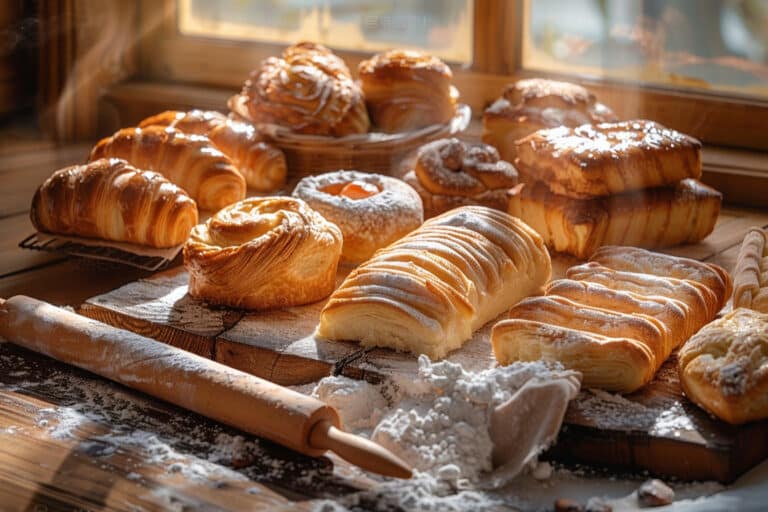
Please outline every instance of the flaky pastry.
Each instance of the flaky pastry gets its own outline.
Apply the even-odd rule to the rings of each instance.
[[[753,228],[747,232],[741,246],[734,273],[734,286],[733,303],[734,307],[743,307],[752,309],[768,314],[768,231],[758,228]]]

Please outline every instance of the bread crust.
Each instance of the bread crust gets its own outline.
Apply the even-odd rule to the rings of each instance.
[[[760,228],[752,228],[746,234],[741,246],[734,272],[734,289],[733,300],[734,308],[741,307],[753,309],[768,314],[768,231]]]

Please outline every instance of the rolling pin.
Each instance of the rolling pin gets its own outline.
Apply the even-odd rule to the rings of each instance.
[[[376,473],[401,478],[411,478],[411,469],[395,455],[373,442],[340,430],[340,419],[335,409],[316,399],[213,361],[128,331],[122,330],[26,296],[15,296],[4,301],[0,298],[0,336],[10,342],[83,369],[254,435],[265,438],[307,455],[317,457],[330,450],[353,464]]]

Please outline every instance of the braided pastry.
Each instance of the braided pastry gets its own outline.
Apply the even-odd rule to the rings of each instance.
[[[333,290],[342,244],[342,235],[339,229],[310,208],[300,199],[283,197],[248,198],[220,210],[205,223],[195,227],[184,247],[184,264],[190,275],[189,294],[215,304],[255,310],[294,306],[317,301],[327,296]]]
[[[260,192],[272,192],[284,185],[286,178],[286,159],[281,150],[263,141],[253,126],[229,119],[220,112],[193,110],[188,112],[166,111],[145,119],[139,125],[140,129],[152,126],[170,126],[184,133],[207,136],[217,149],[229,157],[244,177],[248,186]]]
[[[195,135],[187,135],[172,128],[152,126],[146,128],[125,128],[102,140],[92,149],[90,161],[106,157],[122,158],[139,168],[153,170],[160,173],[172,182],[182,188],[193,197],[201,209],[216,210],[244,198],[246,190],[245,180],[233,165],[231,160],[213,146],[207,137]]]
[[[733,302],[734,308],[741,307],[753,309],[768,314],[768,231],[754,227],[746,234],[741,247],[734,273],[734,291]]]
[[[422,199],[426,216],[431,217],[462,205],[481,205],[504,211],[508,210],[509,190],[518,184],[518,177],[515,168],[507,162],[499,159],[498,152],[491,146],[484,144],[468,145],[455,138],[432,141],[418,150],[414,169],[406,174],[403,179],[417,191]]]
[[[406,50],[392,50],[375,56],[360,63],[358,72],[372,122],[378,130],[389,133],[409,131],[436,124],[445,124],[455,115],[458,92],[451,84],[452,73],[449,67],[438,58],[422,52]]]
[[[269,123],[283,126],[297,133],[336,136],[366,133],[370,124],[362,92],[356,82],[352,80],[346,67],[338,58],[322,46],[309,43],[301,43],[285,50],[282,58],[271,57],[262,62],[259,69],[251,73],[250,79],[245,83],[242,93],[246,98],[246,105],[250,120],[256,123]]]
[[[125,242],[161,248],[177,246],[185,241],[198,220],[198,212],[194,201],[182,190],[155,172],[138,170],[121,159],[100,159],[84,165],[77,165],[58,170],[39,187],[33,199],[30,214],[32,223],[39,231]]]

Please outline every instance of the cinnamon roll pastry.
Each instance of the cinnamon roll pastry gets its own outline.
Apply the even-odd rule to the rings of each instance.
[[[139,170],[120,159],[99,159],[87,164],[68,167],[58,170],[39,187],[33,199],[30,213],[31,221],[38,231],[57,234],[80,236],[162,248],[177,246],[185,241],[198,220],[198,212],[195,202],[182,190],[155,172]]]
[[[305,177],[297,185],[292,195],[303,199],[307,204],[341,229],[343,236],[342,260],[358,263],[368,259],[379,249],[401,238],[421,225],[423,221],[422,203],[417,192],[401,180],[381,175],[354,171],[341,170],[316,176]]]
[[[318,45],[303,43],[285,49],[283,58],[271,57],[262,62],[259,69],[251,73],[250,79],[245,83],[242,94],[247,99],[246,106],[250,120],[256,123],[268,123],[286,127],[295,133],[336,136],[366,133],[370,125],[362,90],[350,76],[347,67],[328,50]]]
[[[746,234],[741,247],[734,273],[734,285],[733,304],[734,308],[743,307],[752,309],[768,314],[768,231],[758,228],[753,228]]]
[[[364,346],[387,347],[437,359],[458,348],[478,329],[524,297],[540,293],[551,274],[551,264],[548,253],[539,236],[522,222],[502,212],[485,207],[471,206],[459,208],[429,220],[413,232],[381,250],[351,273],[333,294],[321,313],[317,336],[333,340],[357,340]]]
[[[686,395],[698,405],[728,423],[739,424],[768,418],[768,314],[745,308],[738,308],[705,326],[680,349],[678,356],[678,368],[681,384]]]
[[[576,127],[585,124],[597,124],[619,120],[609,107],[597,102],[593,94],[577,84],[543,79],[524,79],[507,86],[498,100],[485,110],[482,120],[483,124],[482,141],[496,147],[503,159],[513,162],[517,155],[515,145],[516,141],[538,130],[560,126]]]
[[[229,119],[221,113],[214,111],[193,110],[188,112],[166,111],[146,119],[139,123],[140,129],[152,126],[169,126],[188,134],[203,135],[209,138],[215,147],[229,157],[244,177],[248,186],[259,192],[273,192],[285,184],[286,178],[286,161],[283,152],[276,147],[264,142],[253,126]]]
[[[358,73],[372,122],[377,130],[389,133],[410,131],[436,124],[445,124],[455,116],[458,91],[451,85],[452,77],[451,69],[437,57],[419,51],[403,50],[393,50],[376,55],[360,63]]]
[[[524,182],[543,181],[553,193],[583,199],[672,184],[687,178],[699,178],[701,174],[701,145],[698,140],[650,121],[635,120],[616,123],[606,123],[595,125],[583,125],[576,128],[563,127],[540,130],[516,142],[517,156],[515,164]]]
[[[260,310],[300,305],[317,301],[329,295],[333,289],[342,245],[342,234],[338,228],[309,207],[300,199],[283,197],[248,198],[221,210],[204,223],[195,227],[184,247],[184,264],[190,274],[189,291],[191,296],[215,304],[253,310]]]
[[[418,150],[414,168],[402,178],[417,191],[422,199],[426,216],[431,217],[460,206],[469,205],[481,205],[504,211],[508,210],[510,189],[517,185],[518,177],[515,168],[507,162],[499,159],[498,152],[491,146],[485,144],[469,145],[455,138],[437,140],[424,145]]]
[[[213,146],[207,137],[186,134],[169,127],[152,126],[145,128],[125,128],[108,137],[101,140],[93,149],[90,156],[91,161],[107,157],[122,158],[138,168],[156,171],[186,191],[197,203],[200,208],[206,210],[216,210],[244,198],[246,190],[245,180],[229,158]]]
[[[528,183],[511,191],[509,199],[509,213],[520,218],[540,233],[551,250],[571,254],[579,258],[586,259],[600,247],[606,245],[621,245],[648,248],[666,247],[701,241],[713,231],[719,214],[722,198],[720,193],[696,180],[685,179],[670,187],[661,187],[590,199],[576,199],[552,193],[543,182]]]

